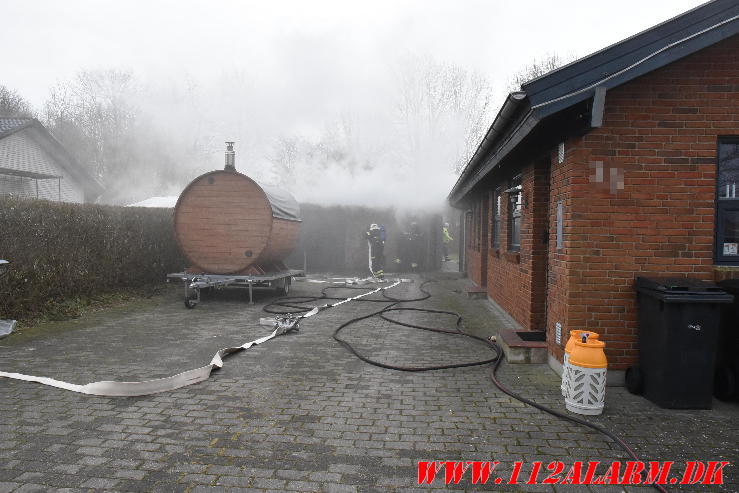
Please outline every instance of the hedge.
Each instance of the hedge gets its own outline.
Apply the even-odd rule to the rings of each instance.
[[[186,264],[175,242],[171,209],[150,209],[0,198],[0,257],[12,262],[9,272],[0,279],[0,318],[20,318],[40,311],[47,303],[124,288],[141,286],[163,281],[168,272],[180,271]]]
[[[163,281],[167,273],[182,271],[188,264],[179,251],[173,234],[173,209],[136,208],[0,198],[0,258],[13,262],[8,274],[0,279],[0,318],[21,318],[41,312],[47,304],[122,289],[149,285]],[[387,229],[386,270],[392,270],[398,242],[411,219],[407,217],[399,221],[393,209],[381,209],[301,204],[303,221],[299,245],[286,261],[293,268],[302,268],[305,257],[310,272],[324,272],[366,274],[368,269],[367,245],[364,233],[370,223],[382,223]],[[429,242],[429,268],[436,268],[440,254],[437,250],[435,237],[441,229],[441,217],[431,214],[422,214],[411,218],[420,224]]]

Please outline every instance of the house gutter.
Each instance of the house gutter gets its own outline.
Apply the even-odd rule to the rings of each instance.
[[[456,182],[447,198],[455,207],[464,194],[459,191],[468,179],[479,166],[493,146],[502,135],[505,129],[509,127],[522,103],[526,98],[526,93],[521,91],[509,93],[504,103],[469,162]]]
[[[501,162],[536,126],[539,122],[563,109],[586,99],[593,98],[593,111],[590,123],[592,129],[602,125],[602,120],[606,91],[649,71],[649,64],[651,60],[668,57],[672,60],[661,63],[660,67],[685,55],[685,43],[700,43],[703,35],[712,32],[724,31],[723,40],[728,35],[736,34],[736,25],[739,15],[734,15],[686,37],[673,41],[619,70],[566,94],[532,105],[526,92],[515,92],[510,94],[478,148],[452,189],[447,198],[450,204],[456,208],[463,208],[462,200],[486,174]],[[499,143],[508,127],[519,112],[523,101],[529,102],[529,110],[516,127],[507,133],[507,140]],[[691,53],[705,46],[697,46]],[[487,157],[494,148],[493,154]]]

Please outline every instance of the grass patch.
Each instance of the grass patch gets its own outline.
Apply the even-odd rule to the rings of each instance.
[[[159,283],[135,288],[120,289],[89,295],[79,295],[60,300],[51,300],[39,307],[37,311],[18,320],[16,332],[24,332],[32,330],[40,325],[52,322],[63,322],[73,320],[88,314],[111,308],[151,299],[162,294],[168,289],[166,284]]]

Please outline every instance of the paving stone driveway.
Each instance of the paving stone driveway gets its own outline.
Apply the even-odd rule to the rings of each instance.
[[[356,359],[330,337],[340,322],[379,309],[383,304],[353,302],[306,320],[299,334],[284,336],[234,356],[208,381],[175,391],[139,398],[103,398],[86,396],[36,384],[0,379],[0,493],[36,491],[433,491],[446,489],[441,478],[426,486],[416,486],[418,460],[498,460],[504,478],[517,461],[610,461],[626,457],[603,437],[530,408],[497,391],[489,379],[489,366],[420,373],[405,373],[373,367]],[[165,376],[206,364],[218,348],[243,343],[269,332],[257,324],[269,294],[258,292],[255,305],[245,304],[243,292],[218,293],[191,311],[184,308],[177,291],[140,305],[108,310],[28,335],[15,335],[0,341],[0,369],[45,376],[81,383],[104,379],[139,380]],[[594,420],[624,436],[644,458],[655,460],[739,460],[739,405],[718,403],[712,411],[665,411],[621,389],[609,388],[605,413]],[[491,352],[479,344],[422,331],[403,329],[376,317],[349,329],[345,337],[378,359],[395,364],[420,365],[488,358]],[[435,297],[413,305],[456,310],[465,316],[468,331],[490,336],[507,323],[492,312],[484,300],[467,300],[462,291],[468,280],[449,278],[427,285]],[[504,365],[499,373],[505,384],[542,403],[563,410],[558,377],[543,365]],[[496,491],[653,491],[637,487],[501,485],[472,485],[468,477],[450,488]],[[726,469],[724,487],[683,487],[684,491],[739,491],[739,471],[733,465]],[[450,328],[453,319],[408,312],[396,318]],[[295,282],[292,295],[314,295],[327,284]],[[417,284],[404,284],[392,293],[408,298],[418,295]],[[532,466],[524,466],[523,478]]]

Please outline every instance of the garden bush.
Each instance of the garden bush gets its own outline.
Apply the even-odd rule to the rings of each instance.
[[[123,288],[139,287],[165,281],[166,273],[181,271],[186,264],[175,242],[171,209],[151,209],[0,198],[0,257],[12,262],[9,272],[0,279],[0,318],[19,318],[43,311],[45,306],[72,298],[90,296]]]

